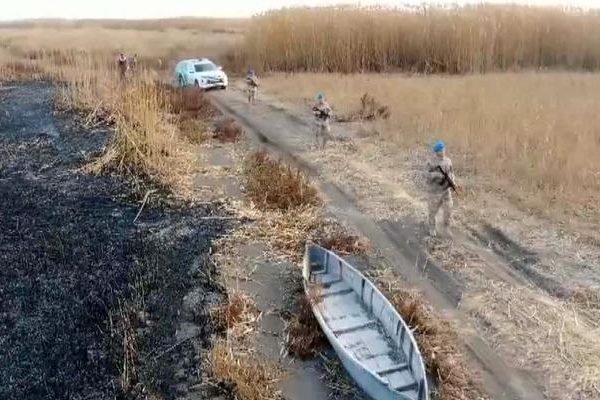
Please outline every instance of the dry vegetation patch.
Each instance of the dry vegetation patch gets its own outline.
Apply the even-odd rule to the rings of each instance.
[[[579,287],[574,290],[572,294],[571,301],[579,306],[583,312],[587,314],[589,319],[597,322],[596,326],[600,326],[600,287]]]
[[[116,173],[136,178],[153,181],[180,194],[186,194],[191,185],[192,171],[195,167],[195,160],[185,145],[184,138],[176,124],[172,122],[163,107],[164,103],[163,93],[154,85],[140,81],[136,81],[117,90],[120,96],[114,99],[112,103],[104,102],[105,97],[92,104],[81,104],[80,108],[89,112],[87,119],[93,120],[100,115],[102,120],[112,122],[115,133],[104,155],[93,161],[85,167],[86,171],[93,174]],[[71,90],[77,86],[70,86]]]
[[[285,329],[286,332],[285,343],[287,354],[300,359],[304,359],[311,358],[318,354],[328,342],[315,317],[312,309],[311,300],[302,292],[296,294],[299,298],[297,308],[289,321],[287,321]]]
[[[389,106],[383,105],[367,92],[360,97],[360,106],[355,110],[350,111],[347,115],[340,116],[336,118],[338,122],[365,121],[386,120],[390,118],[391,112]]]
[[[230,347],[226,341],[218,341],[214,346],[211,352],[210,358],[212,374],[218,379],[229,383],[232,385],[235,398],[239,400],[275,400],[284,399],[281,393],[278,389],[278,383],[283,376],[283,372],[275,365],[251,353],[243,352],[238,349]]]
[[[197,88],[192,87],[188,88],[176,88],[168,84],[158,81],[154,83],[164,95],[166,112],[174,115],[174,119],[180,134],[184,138],[191,144],[199,144],[208,139],[208,133],[210,130],[209,124],[212,119],[220,114],[208,99],[203,91]]]
[[[570,9],[510,6],[481,5],[445,8],[428,6],[396,9],[352,7],[308,8],[290,8],[266,13],[253,18],[237,56],[239,64],[260,67],[266,70],[328,72],[353,72],[402,70],[429,73],[478,73],[526,68],[569,68],[577,70],[596,70],[600,65],[600,16],[595,12]]]
[[[241,291],[233,289],[229,291],[227,302],[212,312],[212,316],[215,318],[217,327],[222,330],[226,331],[230,340],[235,340],[243,342],[247,336],[253,332],[260,316],[260,312],[252,299],[248,295]]]
[[[27,61],[10,61],[12,62],[0,63],[0,82],[5,81],[41,80],[44,79],[48,76],[44,71],[35,64]]]
[[[259,151],[249,155],[244,164],[244,175],[246,180],[245,189],[246,193],[258,208],[266,210],[289,210],[297,207],[318,206],[320,202],[316,188],[312,185],[307,177],[299,171],[274,159],[265,151]]]
[[[278,74],[263,79],[264,90],[288,102],[302,104],[322,90],[341,115],[353,115],[361,93],[367,92],[379,102],[390,106],[390,119],[375,122],[373,126],[386,147],[381,157],[395,157],[394,153],[407,154],[407,148],[412,152],[416,146],[426,150],[438,137],[445,140],[458,173],[459,183],[466,182],[472,190],[501,190],[503,196],[521,200],[527,207],[547,213],[569,210],[584,218],[596,218],[600,199],[600,170],[594,158],[600,151],[596,127],[600,122],[597,112],[600,102],[595,93],[600,90],[600,77],[591,74],[551,73],[524,72],[453,77],[410,77],[397,74],[367,74],[353,75],[331,74],[296,74],[289,76]],[[416,154],[423,163],[429,155],[420,150]]]
[[[241,127],[231,118],[226,118],[218,121],[215,125],[215,131],[213,137],[218,140],[224,143],[231,143],[236,142],[240,140],[243,134]]]
[[[330,222],[324,225],[313,240],[322,247],[340,254],[347,255],[355,255],[366,256],[371,246],[368,241],[352,233],[348,232],[341,226],[332,222]]]
[[[485,290],[470,297],[464,301],[465,308],[494,333],[496,346],[511,355],[516,365],[537,370],[543,378],[551,399],[560,399],[576,395],[582,399],[596,399],[600,394],[600,327],[596,316],[583,314],[571,303],[551,298],[536,289],[526,287],[516,288],[498,282],[487,282]],[[576,295],[575,299],[588,302],[588,295]]]
[[[177,88],[162,82],[158,81],[154,83],[164,94],[167,110],[175,114],[201,119],[207,119],[219,115],[219,113],[208,99],[205,94],[201,89],[193,87]]]

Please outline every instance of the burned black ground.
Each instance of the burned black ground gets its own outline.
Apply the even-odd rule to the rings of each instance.
[[[138,220],[134,223],[140,204],[130,202],[135,197],[127,181],[117,176],[88,176],[79,168],[102,152],[111,136],[109,129],[84,130],[67,114],[55,115],[53,111],[53,88],[50,84],[36,83],[0,88],[0,364],[0,399],[106,399],[143,397],[144,393],[155,392],[167,399],[175,397],[176,375],[183,371],[198,380],[201,375],[199,357],[193,358],[191,342],[178,344],[176,334],[183,297],[194,287],[201,295],[193,314],[200,329],[196,334],[200,346],[207,345],[213,327],[204,306],[219,298],[219,289],[210,281],[205,260],[213,240],[228,229],[221,220],[205,217],[224,213],[217,204],[193,207],[171,201],[158,207],[151,200]]]

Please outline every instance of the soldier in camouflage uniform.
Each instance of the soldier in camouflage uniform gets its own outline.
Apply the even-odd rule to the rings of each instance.
[[[324,149],[328,140],[331,136],[331,129],[330,122],[332,115],[332,109],[326,100],[324,94],[319,93],[316,98],[317,102],[313,108],[313,113],[315,116],[315,124],[314,126],[316,144],[318,148],[321,141],[320,149]]]
[[[255,104],[257,94],[259,85],[257,76],[254,70],[249,70],[246,79],[248,95],[248,100],[249,104]]]
[[[428,207],[428,226],[430,236],[434,237],[437,235],[436,226],[436,217],[440,209],[442,209],[444,233],[447,237],[451,238],[451,234],[449,229],[452,221],[452,214],[453,200],[451,191],[455,181],[455,176],[450,158],[446,156],[446,147],[443,141],[438,141],[433,148],[434,155],[427,165],[427,178],[429,202]]]
[[[128,60],[124,53],[120,53],[117,62],[121,79],[122,80],[124,81],[127,77],[127,73],[129,69],[129,65]]]
[[[133,75],[137,73],[138,62],[138,58],[137,54],[134,54],[133,58],[130,61],[130,69]]]

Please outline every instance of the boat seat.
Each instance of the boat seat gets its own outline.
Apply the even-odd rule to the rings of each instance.
[[[317,262],[311,262],[310,265],[310,270],[312,275],[319,275],[326,274],[327,272],[327,270],[324,266]]]
[[[323,274],[317,275],[315,276],[317,283],[326,287],[327,287],[333,284],[338,283],[343,281],[339,275],[335,274],[330,274],[326,273],[328,274]]]
[[[408,398],[413,399],[419,399],[419,395],[418,388],[414,388],[416,389],[409,390],[405,390],[401,392],[402,394]]]
[[[413,381],[412,383],[409,383],[393,387],[393,389],[399,392],[415,391],[418,387],[418,386],[417,382]]]
[[[333,283],[327,287],[321,287],[317,292],[318,297],[322,298],[331,296],[340,295],[344,295],[353,292],[352,288],[344,281]]]
[[[360,330],[371,326],[377,323],[377,320],[371,319],[367,320],[364,320],[361,322],[351,325],[345,326],[342,328],[333,331],[334,335],[338,336],[341,335],[346,334]]]
[[[397,364],[392,366],[375,371],[375,373],[379,375],[379,376],[383,376],[406,370],[409,367],[407,363],[400,363],[402,364]]]
[[[389,353],[385,354],[380,354],[367,358],[359,359],[360,362],[368,369],[372,371],[377,372],[381,371],[385,372],[388,370],[394,369],[403,364],[402,361],[397,359],[394,354]],[[388,375],[393,373],[392,371]]]

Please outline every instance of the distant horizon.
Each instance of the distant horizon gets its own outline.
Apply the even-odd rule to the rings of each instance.
[[[181,16],[157,17],[144,17],[102,18],[87,17],[81,18],[49,17],[40,17],[16,19],[0,19],[0,25],[5,24],[27,22],[85,22],[89,21],[93,22],[112,21],[134,21],[139,22],[148,21],[171,20],[199,19],[218,20],[228,19],[233,20],[240,20],[252,18],[252,16],[201,16],[183,15]]]
[[[243,0],[220,0],[208,9],[206,5],[185,3],[168,4],[160,0],[131,0],[127,2],[120,0],[88,1],[84,4],[77,0],[56,0],[50,3],[43,0],[29,0],[4,6],[0,20],[4,23],[26,22],[50,20],[70,21],[93,20],[145,20],[168,19],[203,18],[217,19],[221,18],[236,19],[245,19],[257,14],[286,7],[313,7],[342,5],[395,7],[436,6],[442,7],[486,4],[497,5],[503,4],[548,7],[571,8],[590,10],[600,9],[600,3],[595,0],[575,0],[571,1],[557,0],[491,0],[487,1],[471,0],[440,0],[432,2],[417,0],[365,0],[361,1],[351,0],[344,1],[336,0],[268,0],[256,1],[250,4]]]

